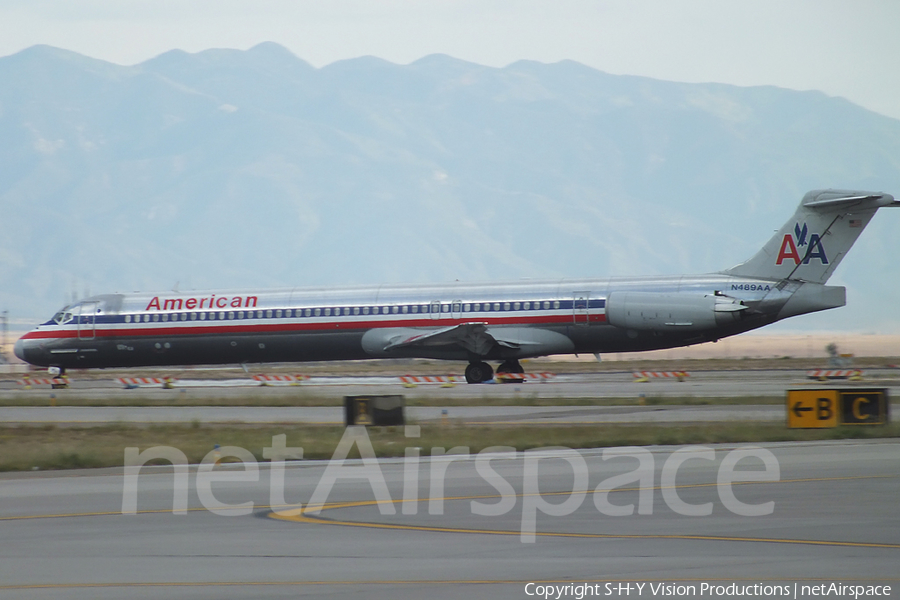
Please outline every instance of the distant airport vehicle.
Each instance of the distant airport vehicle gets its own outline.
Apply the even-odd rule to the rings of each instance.
[[[819,190],[806,193],[795,213],[754,257],[720,273],[645,278],[575,279],[478,284],[423,285],[233,291],[115,294],[94,296],[68,306],[17,341],[13,350],[20,359],[58,372],[70,368],[86,368],[343,360],[410,357],[469,361],[465,376],[469,384],[490,381],[495,373],[487,361],[499,361],[498,373],[522,373],[520,359],[557,354],[647,351],[714,341],[797,315],[844,306],[846,288],[824,284],[879,208],[900,205],[890,194],[840,190]]]

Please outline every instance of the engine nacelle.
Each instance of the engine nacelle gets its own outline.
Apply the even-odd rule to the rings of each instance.
[[[608,323],[617,327],[641,331],[655,331],[664,332],[709,330],[740,319],[742,311],[749,308],[739,300],[727,296],[678,293],[636,292],[612,292],[606,300],[606,318]]]

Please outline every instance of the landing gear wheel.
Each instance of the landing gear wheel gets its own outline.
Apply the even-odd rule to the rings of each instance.
[[[465,371],[465,375],[467,383],[482,383],[489,381],[493,378],[493,371],[490,365],[484,362],[473,362],[468,365]]]
[[[522,374],[524,373],[524,369],[516,359],[504,361],[501,365],[499,365],[496,372],[498,373],[505,373]]]

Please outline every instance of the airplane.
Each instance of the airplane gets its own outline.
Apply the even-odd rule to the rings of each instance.
[[[65,373],[65,369],[322,361],[385,358],[421,358],[469,361],[464,375],[469,384],[493,381],[495,371],[487,361],[500,361],[496,373],[524,373],[520,359],[559,354],[596,354],[654,350],[712,342],[798,315],[845,306],[845,287],[824,285],[879,208],[900,205],[887,193],[830,189],[807,192],[792,217],[752,258],[727,270],[708,274],[597,279],[566,279],[477,284],[417,285],[229,291],[110,294],[93,296],[67,306],[15,342],[14,355],[33,365],[48,367],[51,374]]]

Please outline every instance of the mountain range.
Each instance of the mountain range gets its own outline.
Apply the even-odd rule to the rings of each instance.
[[[117,65],[49,46],[36,46],[0,59],[0,305],[17,323],[44,321],[72,297],[113,292],[409,282],[473,281],[708,272],[727,268],[752,255],[791,214],[805,191],[827,187],[878,190],[900,195],[900,122],[816,91],[673,82],[609,74],[569,61],[551,64],[523,61],[495,69],[436,54],[402,66],[367,56],[315,68],[277,44],[267,43],[245,50],[171,51],[134,66]],[[791,321],[791,328],[900,332],[900,318],[889,306],[900,294],[898,214],[887,209],[877,216],[830,282],[848,287],[848,307]]]

